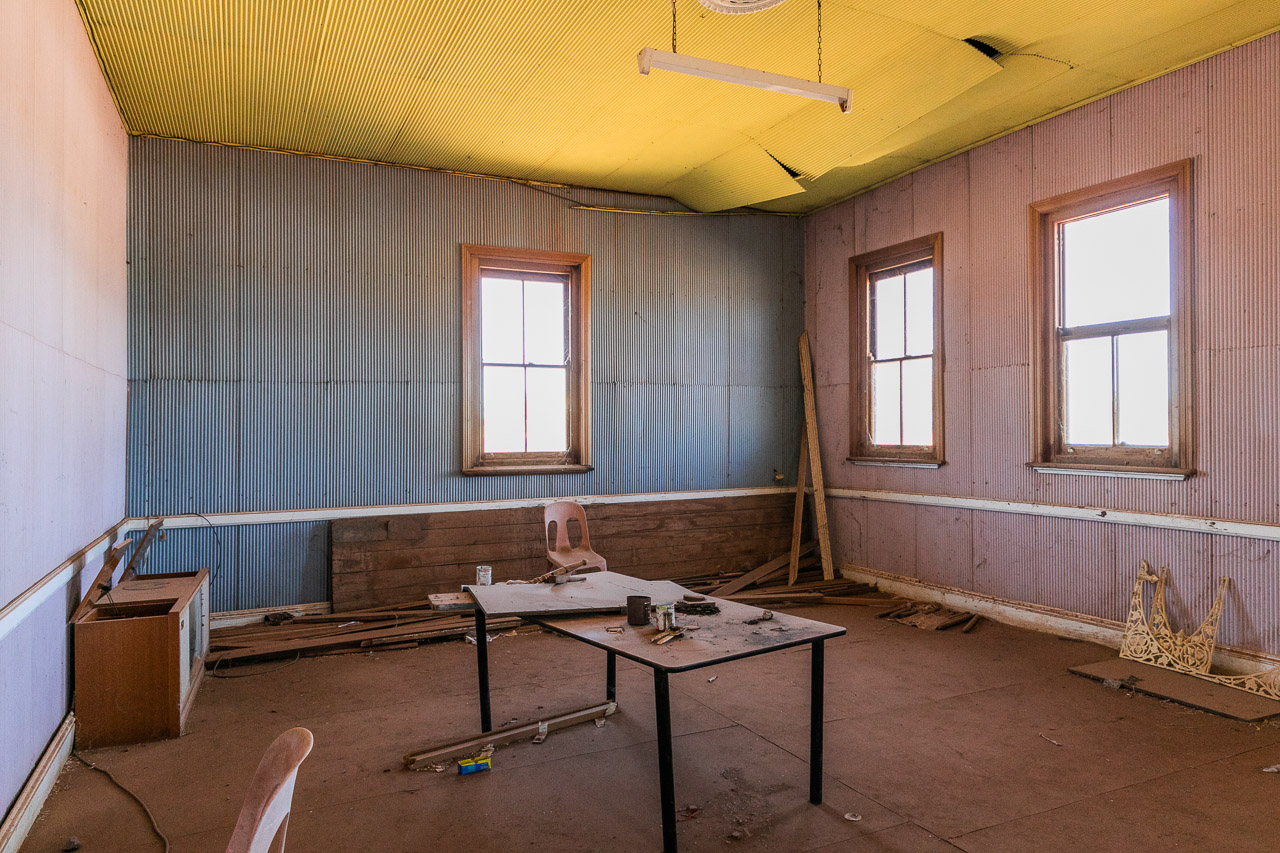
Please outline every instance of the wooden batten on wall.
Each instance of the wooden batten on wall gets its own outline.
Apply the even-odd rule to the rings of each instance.
[[[333,522],[332,594],[335,612],[420,599],[428,594],[457,591],[462,583],[474,582],[476,564],[492,565],[495,581],[536,576],[546,568],[542,507],[507,508],[339,520]],[[781,493],[690,500],[644,501],[589,505],[586,509],[592,546],[608,560],[609,568],[642,578],[674,578],[753,568],[788,550],[791,530],[792,495]]]

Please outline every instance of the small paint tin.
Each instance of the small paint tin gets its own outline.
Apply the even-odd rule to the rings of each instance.
[[[492,567],[487,565],[479,565],[476,569],[476,585],[488,586],[492,584]]]
[[[628,624],[634,626],[648,626],[651,600],[649,596],[641,595],[629,595],[627,599],[627,608]]]
[[[657,627],[659,631],[668,631],[673,630],[676,626],[674,605],[670,603],[658,604],[653,606]]]

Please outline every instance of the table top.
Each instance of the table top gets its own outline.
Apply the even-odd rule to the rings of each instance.
[[[647,581],[613,572],[597,572],[578,576],[582,580],[566,583],[467,585],[462,588],[471,594],[477,605],[487,617],[525,617],[608,612],[621,613],[625,609],[627,597],[631,595],[649,595],[655,603],[678,601],[688,591],[674,583],[665,581]]]
[[[534,611],[528,606],[518,612],[513,610],[503,615],[519,615],[554,632],[588,643],[650,667],[670,672],[685,671],[845,635],[846,628],[771,610],[772,618],[752,624],[746,622],[762,615],[762,608],[706,596],[704,600],[718,604],[721,613],[712,615],[677,614],[677,625],[686,629],[683,636],[661,645],[650,642],[659,633],[653,624],[639,627],[628,626],[624,613],[553,613]],[[645,581],[609,572],[613,591],[624,587],[631,594],[649,594],[655,603],[679,602],[687,590],[675,583],[664,581]],[[477,591],[501,587],[469,588],[479,604],[485,598],[494,603],[499,597]],[[513,607],[517,597],[554,600],[551,596],[534,591],[526,594],[517,593],[509,599]],[[508,585],[506,589],[532,589],[551,585]],[[496,615],[485,606],[486,615]],[[600,596],[603,587],[592,594]]]

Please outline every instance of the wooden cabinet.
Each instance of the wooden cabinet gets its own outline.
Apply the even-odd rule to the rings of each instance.
[[[92,608],[74,624],[74,649],[76,748],[83,749],[169,738],[180,736],[204,672],[209,640],[209,572],[205,568],[198,572],[141,576],[121,583],[103,595]]]

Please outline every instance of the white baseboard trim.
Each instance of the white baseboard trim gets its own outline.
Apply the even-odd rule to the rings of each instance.
[[[880,590],[908,599],[936,603],[953,609],[966,611],[1012,626],[1094,643],[1119,649],[1125,626],[1119,622],[1050,607],[963,590],[851,564],[840,563],[836,565],[843,577],[856,581],[876,584]],[[1280,659],[1252,651],[1219,646],[1214,656],[1213,666],[1218,672],[1237,674],[1256,672],[1280,665]]]
[[[332,612],[331,602],[318,602],[307,604],[249,609],[233,611],[217,612],[210,615],[210,629],[248,626],[262,623],[266,615],[274,613],[289,613],[295,616],[312,615],[324,615]]]
[[[56,781],[60,771],[70,755],[74,742],[75,719],[73,713],[69,713],[63,720],[0,826],[0,853],[17,853],[44,805]]]

